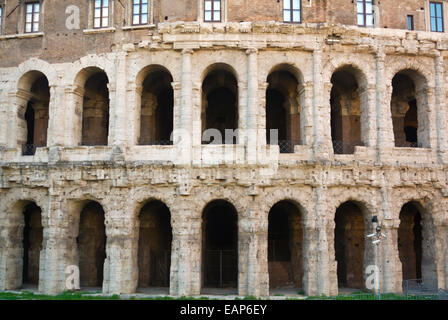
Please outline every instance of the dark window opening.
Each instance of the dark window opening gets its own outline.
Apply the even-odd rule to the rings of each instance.
[[[36,286],[39,282],[39,275],[40,253],[42,249],[43,234],[43,230],[41,218],[41,209],[35,204],[33,203],[26,206],[23,213],[24,215],[23,242],[23,284]]]
[[[410,30],[414,30],[414,16],[412,15],[408,15],[407,18],[407,29]]]

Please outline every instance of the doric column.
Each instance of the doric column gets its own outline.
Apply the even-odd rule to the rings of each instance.
[[[18,89],[20,90],[10,93],[8,96],[9,105],[7,113],[7,131],[9,136],[7,140],[7,147],[12,148],[21,148],[23,144],[25,144],[27,139],[26,135],[27,129],[27,125],[24,116],[27,106],[28,102],[32,96],[30,92]]]
[[[314,146],[314,157],[317,159],[328,159],[333,154],[331,136],[331,114],[330,99],[331,83],[324,83],[322,75],[322,49],[316,49],[313,53],[313,83],[314,87],[313,98],[313,119],[314,133],[313,131],[314,139],[313,138]]]
[[[308,82],[301,86],[299,85],[300,107],[300,127],[301,133],[300,133],[302,145],[306,145],[311,146],[313,145],[313,109],[313,82]]]
[[[239,220],[238,242],[239,242],[238,274],[239,295],[244,296],[250,295],[253,296],[269,296],[269,285],[268,262],[267,249],[268,245],[267,240],[268,227],[267,216],[259,212],[258,207],[252,206],[248,211],[245,217]]]
[[[368,84],[366,87],[361,89],[359,94],[361,107],[360,113],[361,129],[361,138],[365,146],[370,147],[376,147],[377,143],[377,117],[375,95],[376,93],[375,88],[375,84]]]
[[[48,113],[49,117],[47,135],[47,147],[60,146],[66,146],[65,135],[65,130],[67,130],[67,122],[73,121],[73,117],[67,117],[65,113],[65,90],[64,86],[50,86],[50,100],[48,108]]]
[[[246,112],[247,128],[247,133],[246,131],[247,139],[246,158],[249,164],[255,164],[257,161],[257,126],[258,122],[257,119],[258,113],[257,109],[258,81],[258,50],[255,48],[251,48],[246,50],[248,70],[247,68],[247,108]]]
[[[327,209],[327,202],[325,192],[325,187],[319,186],[314,189],[315,209],[314,221],[305,221],[304,227],[305,231],[304,236],[305,257],[304,262],[304,286],[306,294],[311,295],[337,295],[337,267],[334,252],[333,239],[330,235],[334,234],[334,221],[328,221],[326,209]]]
[[[400,219],[394,219],[391,212],[389,195],[391,191],[388,187],[381,187],[380,192],[381,208],[379,208],[380,214],[378,218],[380,223],[382,226],[382,232],[385,236],[380,245],[380,255],[381,291],[387,293],[398,293],[402,291],[402,271],[401,262],[399,258],[398,243],[398,228],[400,223]],[[377,252],[375,248],[374,254],[376,263],[377,257]]]
[[[439,161],[446,162],[447,160],[448,149],[447,140],[447,135],[446,116],[447,118],[445,103],[446,98],[446,94],[444,76],[444,58],[441,54],[435,58],[435,93],[434,97],[435,109],[436,124],[435,124],[437,132],[437,149]]]
[[[133,81],[129,81],[127,87],[127,103],[129,114],[128,123],[129,145],[139,145],[139,139],[141,136],[141,128],[142,106],[142,86],[136,84],[135,79]]]
[[[201,290],[201,267],[202,237],[201,220],[199,216],[191,211],[190,205],[185,204],[175,210],[172,210],[172,233],[173,231],[171,258],[170,287],[170,294],[176,296],[184,296],[199,295]]]
[[[179,126],[176,130],[175,139],[174,143],[177,150],[177,155],[175,161],[180,164],[190,164],[192,159],[192,150],[193,112],[192,89],[192,80],[191,61],[193,50],[191,49],[182,49],[182,64],[181,81],[180,104],[180,112],[176,113],[176,117],[179,117]]]
[[[135,293],[137,285],[138,270],[137,265],[137,257],[138,241],[136,224],[133,205],[128,201],[113,201],[109,199],[110,203],[117,205],[110,212],[106,212],[106,234],[107,238],[106,253],[106,257],[104,265],[103,293],[108,294]]]
[[[126,64],[127,52],[120,52],[116,54],[115,62],[116,70],[116,80],[114,84],[109,83],[109,95],[110,99],[109,110],[110,119],[108,144],[116,146],[125,146],[129,144],[128,136],[127,133],[129,128],[127,127],[129,111],[127,108],[127,79]]]
[[[435,92],[434,88],[430,87],[423,87],[415,92],[417,103],[418,111],[418,120],[420,125],[418,127],[418,141],[421,146],[427,148],[431,148],[435,154],[437,152],[438,138],[436,119],[435,104]]]
[[[392,83],[385,83],[384,76],[385,78],[385,55],[383,51],[379,50],[376,55],[376,101],[377,123],[377,132],[378,136],[377,141],[378,153],[378,157],[380,161],[387,155],[388,151],[394,147],[394,138],[392,122],[391,106],[390,106],[392,91]]]
[[[67,120],[65,122],[65,138],[64,136],[65,145],[70,147],[79,146],[82,140],[82,124],[83,104],[84,88],[75,85],[65,87],[65,116]],[[67,121],[70,119],[72,121]]]
[[[43,241],[43,245],[41,253],[40,266],[39,289],[42,293],[51,295],[60,293],[73,288],[67,288],[66,285],[67,276],[66,271],[68,266],[77,266],[77,248],[75,232],[69,212],[65,211],[59,199],[53,198],[49,204],[49,214],[44,220],[43,226],[45,231]]]

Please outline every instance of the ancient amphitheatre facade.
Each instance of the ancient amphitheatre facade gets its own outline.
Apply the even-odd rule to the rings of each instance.
[[[446,168],[448,163],[447,73],[448,37],[443,33],[308,22],[291,24],[280,21],[233,21],[228,13],[226,22],[212,23],[201,21],[162,21],[141,30],[132,39],[114,40],[105,52],[95,53],[95,42],[86,42],[91,50],[76,58],[46,58],[45,53],[30,54],[20,62],[8,57],[0,69],[0,291],[17,289],[36,284],[41,292],[52,294],[65,291],[68,266],[79,266],[82,287],[101,287],[104,293],[133,293],[145,287],[165,287],[173,295],[198,295],[216,287],[233,289],[239,295],[267,296],[272,288],[294,287],[309,295],[335,295],[341,287],[365,288],[366,267],[376,263],[376,250],[366,235],[372,232],[372,216],[377,216],[386,236],[380,250],[382,291],[401,292],[403,280],[420,278],[436,282],[439,288],[448,288],[448,189]],[[241,137],[226,144],[204,144],[203,133],[207,128],[238,129]],[[7,55],[9,42],[41,41],[47,34],[24,35],[22,39],[4,36],[0,42],[2,54]],[[96,37],[120,31],[116,30],[84,30],[84,37]],[[280,145],[270,143],[267,131],[278,128]],[[180,133],[173,143],[169,142],[171,131]]]

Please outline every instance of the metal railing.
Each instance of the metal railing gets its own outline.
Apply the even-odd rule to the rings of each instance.
[[[237,255],[235,250],[205,250],[205,286],[210,287],[224,288],[225,287],[236,287],[237,283],[238,261]]]
[[[422,146],[421,144],[417,142],[401,141],[395,142],[395,147],[401,148],[399,147],[408,148],[422,148]]]
[[[157,140],[159,141],[154,141],[149,143],[148,145],[153,146],[169,146],[173,145],[173,141],[171,140]]]
[[[34,156],[36,152],[36,145],[32,144],[26,144],[22,145],[22,155],[25,156]]]
[[[333,140],[333,146],[334,154],[354,154],[356,145],[357,146],[363,146],[364,144],[363,142],[359,141],[350,141],[346,142],[346,141]]]

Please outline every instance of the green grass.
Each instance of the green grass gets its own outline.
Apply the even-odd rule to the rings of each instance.
[[[379,300],[377,295],[373,293],[359,292],[355,292],[348,295],[340,295],[332,297],[324,296],[325,295],[319,296],[307,297],[306,300]],[[423,296],[419,295],[409,295],[409,296],[393,294],[381,294],[381,300],[437,300],[439,296],[435,295],[427,295]]]

